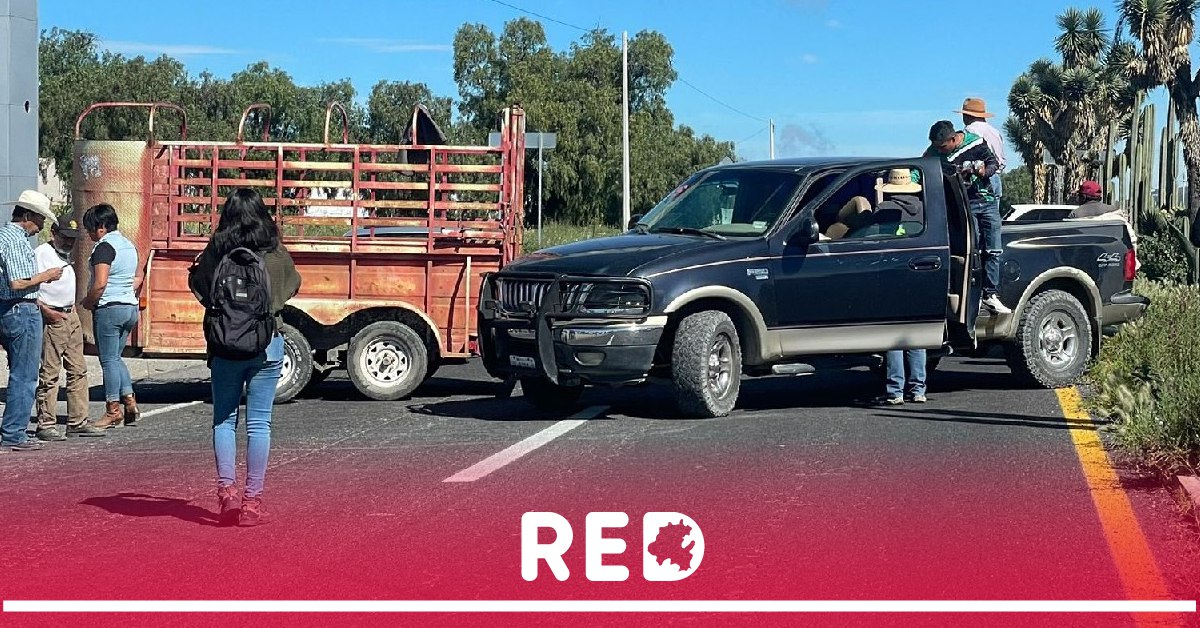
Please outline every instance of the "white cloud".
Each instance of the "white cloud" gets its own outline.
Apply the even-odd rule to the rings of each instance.
[[[438,44],[416,43],[378,38],[333,38],[317,40],[322,43],[340,44],[365,48],[371,51],[379,53],[435,52],[448,52],[453,50],[452,46],[448,44]]]
[[[810,53],[805,53],[801,58],[804,63],[809,64],[814,64],[819,61],[818,57],[814,54]]]
[[[183,56],[208,55],[220,55],[239,54],[237,50],[198,44],[164,44],[130,41],[106,41],[101,42],[104,48],[115,53],[133,55],[156,55]]]
[[[827,28],[835,29],[839,28],[843,25],[839,20],[835,19],[829,19],[826,23]]]

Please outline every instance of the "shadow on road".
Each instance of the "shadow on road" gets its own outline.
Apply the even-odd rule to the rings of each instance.
[[[878,414],[880,417],[939,422],[946,422],[985,425],[1031,427],[1038,428],[1064,430],[1073,428],[1091,431],[1098,429],[1093,422],[1069,419],[1061,416],[1040,416],[987,412],[975,412],[963,410],[940,410],[924,407],[920,409],[906,410],[891,410]]]
[[[155,496],[137,493],[118,493],[120,494],[104,497],[94,497],[83,500],[81,504],[100,508],[114,514],[131,517],[173,517],[188,522],[206,526],[217,527],[221,525],[215,513],[195,505],[184,499]]]

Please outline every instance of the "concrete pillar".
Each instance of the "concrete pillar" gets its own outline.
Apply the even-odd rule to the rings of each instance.
[[[0,0],[0,202],[15,200],[22,190],[38,188],[39,117],[38,112],[38,59],[39,37],[36,0]],[[11,206],[0,206],[0,220],[7,222],[11,215]]]

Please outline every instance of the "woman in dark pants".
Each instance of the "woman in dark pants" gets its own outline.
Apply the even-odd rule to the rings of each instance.
[[[210,355],[211,382],[213,401],[213,442],[218,478],[217,493],[221,520],[227,524],[256,525],[262,521],[262,496],[270,446],[271,421],[276,388],[284,356],[283,336],[276,333],[264,351],[249,360],[233,360]],[[225,255],[238,248],[247,248],[261,256],[265,264],[270,285],[272,314],[276,319],[276,330],[282,324],[280,316],[285,304],[300,288],[300,278],[289,254],[280,242],[279,231],[258,192],[244,188],[232,193],[223,207],[217,228],[190,272],[189,286],[198,300],[207,304],[217,266]],[[246,395],[247,467],[244,496],[239,505],[236,487],[236,431],[242,394]]]
[[[109,204],[99,204],[88,209],[83,216],[84,227],[96,244],[90,257],[91,279],[88,292],[80,306],[93,311],[93,330],[102,368],[106,407],[105,415],[94,424],[99,428],[114,427],[123,423],[127,426],[134,425],[140,417],[128,368],[120,356],[139,317],[138,299],[135,292],[139,281],[138,264],[139,256],[134,244],[118,231],[117,211]]]

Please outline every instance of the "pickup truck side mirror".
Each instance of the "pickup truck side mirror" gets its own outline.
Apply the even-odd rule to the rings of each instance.
[[[631,215],[629,222],[627,226],[627,230],[633,230],[637,224],[641,219],[645,215],[640,213]]]
[[[819,240],[820,236],[819,228],[817,222],[811,217],[804,217],[798,223],[788,236],[785,243],[790,246],[805,246]]]

